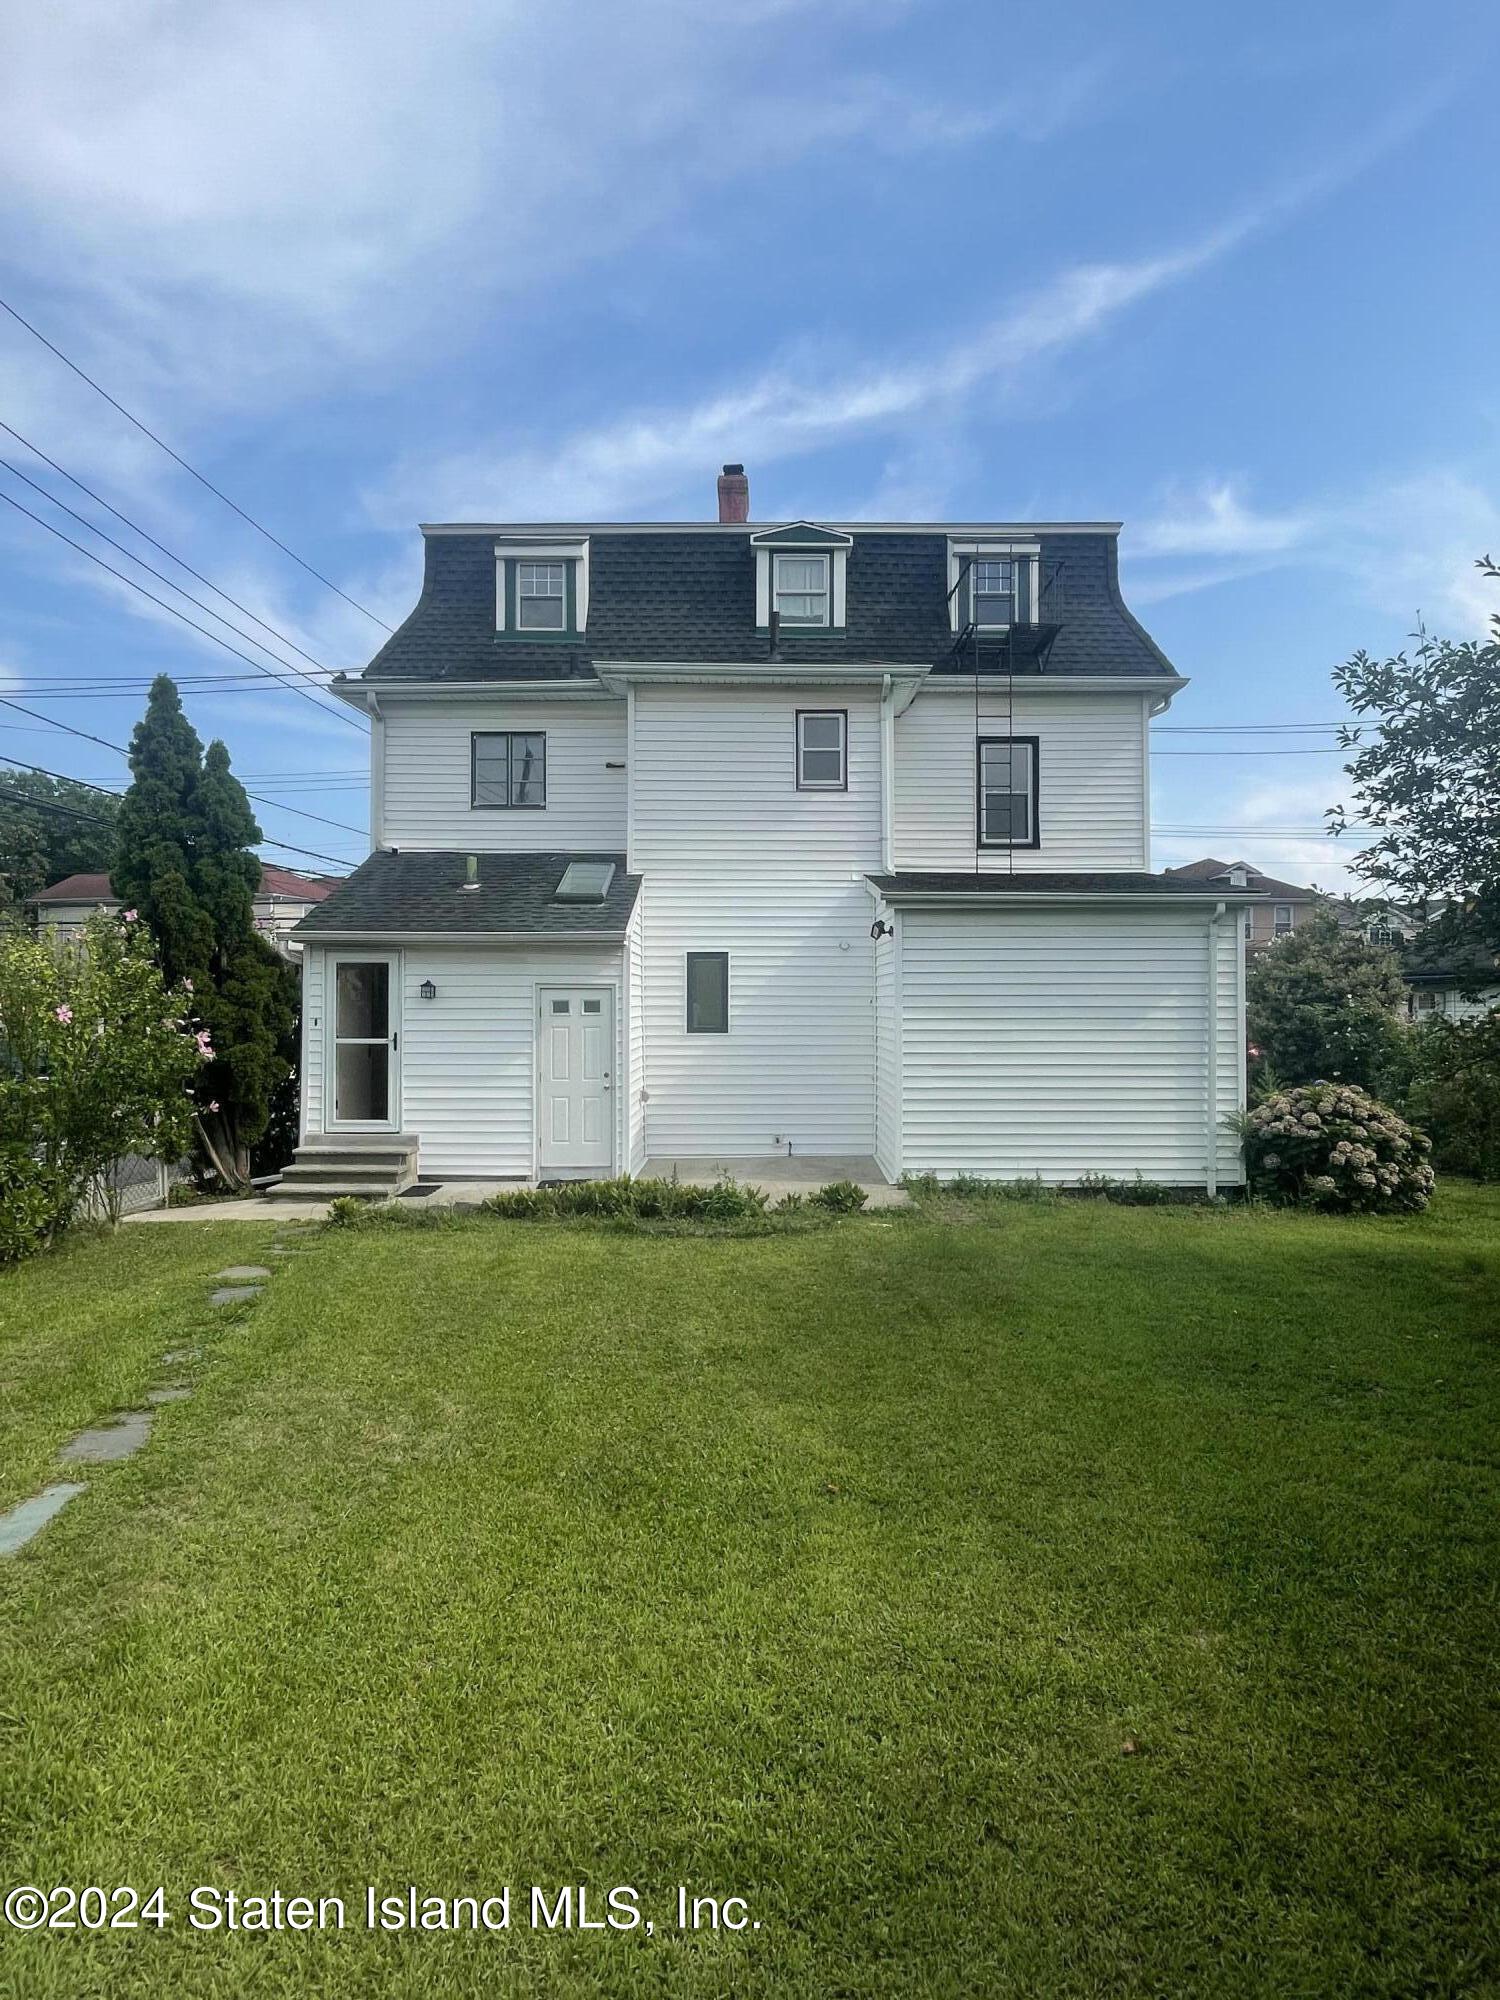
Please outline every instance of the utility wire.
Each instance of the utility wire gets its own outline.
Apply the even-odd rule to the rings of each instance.
[[[63,732],[90,742],[128,759],[130,754],[126,748],[45,716],[4,697],[0,697],[0,704],[36,718]],[[367,830],[284,804],[278,800],[247,790],[246,797],[292,815],[313,820],[339,830],[349,831],[363,837]],[[17,763],[15,759],[0,757],[0,762]],[[60,777],[66,774],[43,772],[47,776]],[[106,790],[110,788],[95,786],[91,789]],[[75,783],[87,783],[77,779],[69,779]],[[33,764],[24,768],[41,769]]]
[[[281,656],[252,633],[245,631],[161,572],[50,492],[4,457],[0,457],[0,466],[22,481],[40,496],[168,588],[250,644],[257,647],[289,672],[315,688],[321,689],[323,683]],[[330,671],[314,661],[325,676]]]
[[[0,429],[172,562],[322,672],[330,671],[292,639],[212,581],[72,473],[68,471],[12,426],[0,419]]]
[[[4,298],[0,298],[0,307],[136,428],[201,485],[303,569],[348,604],[388,632],[393,629],[310,564],[209,480],[89,375]]]
[[[244,653],[214,632],[204,627],[112,565],[9,494],[0,491],[2,500],[183,623],[273,680],[279,679],[272,668]],[[355,717],[345,711],[334,709],[319,700],[299,683],[282,681],[287,686],[315,707],[357,728],[362,725]]]
[[[39,812],[49,812],[100,826],[111,827],[113,823],[101,815],[88,813],[79,809],[64,806],[53,801],[38,800],[0,785],[0,800],[5,800]],[[267,838],[260,844],[274,846],[286,851],[329,862],[346,868],[349,864],[345,857],[337,857],[306,849],[295,844]],[[84,788],[116,796],[120,795],[107,792],[108,788],[89,785]],[[69,780],[73,783],[83,785],[83,780]]]

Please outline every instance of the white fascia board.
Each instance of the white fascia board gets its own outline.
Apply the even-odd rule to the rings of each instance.
[[[477,697],[535,700],[596,701],[612,698],[598,681],[545,679],[533,681],[510,679],[498,680],[427,682],[383,680],[368,685],[354,680],[342,686],[331,682],[328,689],[353,706],[365,709],[380,700],[420,701],[471,700]]]
[[[1110,692],[1138,697],[1144,694],[1164,696],[1158,713],[1190,682],[1180,675],[1119,675],[1000,673],[980,674],[980,687],[992,685],[1011,694],[1053,694]],[[947,671],[932,676],[924,685],[923,693],[962,695],[970,701],[974,700],[975,674]]]
[[[873,895],[893,906],[941,909],[960,907],[1033,907],[1082,904],[1107,904],[1117,906],[1146,906],[1154,910],[1179,906],[1194,910],[1229,904],[1250,905],[1267,902],[1268,898],[1231,891],[1210,894],[1170,891],[1026,891],[1006,889],[966,891],[908,891],[875,884],[867,875],[865,882]]]
[[[630,686],[753,687],[782,687],[803,688],[819,686],[884,688],[887,683],[915,688],[931,670],[927,667],[895,668],[890,667],[776,663],[720,666],[691,663],[653,665],[595,662],[602,686],[611,693],[619,696]]]
[[[366,929],[347,931],[325,930],[296,939],[301,945],[311,945],[356,943],[371,946],[382,945],[393,949],[408,943],[440,944],[461,947],[471,943],[512,943],[545,946],[601,945],[624,945],[625,930],[602,932],[547,933],[532,931],[469,931],[465,932],[387,931]]]
[[[676,521],[638,522],[597,521],[555,523],[419,523],[419,532],[425,537],[474,535],[568,539],[595,533],[622,536],[635,534],[734,535],[745,537],[793,524],[761,521],[738,523]],[[1008,523],[1004,522],[866,521],[825,521],[819,526],[850,535],[926,533],[936,535],[991,538],[1075,535],[1119,535],[1123,525],[1121,521]]]

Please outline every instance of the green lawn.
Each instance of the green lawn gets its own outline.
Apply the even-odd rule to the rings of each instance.
[[[153,1357],[209,1331],[193,1400],[166,1408],[144,1453],[110,1469],[0,1575],[0,1871],[9,1883],[166,1886],[167,1930],[4,1938],[3,1996],[666,1994],[1081,1996],[1472,1994],[1495,1991],[1496,1689],[1500,1192],[1447,1187],[1429,1218],[1379,1224],[1236,1212],[999,1203],[977,1215],[864,1217],[800,1236],[696,1239],[481,1221],[446,1231],[321,1232],[252,1308],[210,1324],[205,1276],[270,1244],[265,1226],[130,1229],[0,1277],[0,1455],[8,1497],[33,1488],[68,1431],[159,1379]],[[343,1933],[195,1934],[186,1921],[191,1888],[343,1897]],[[365,1931],[364,1886],[449,1897],[513,1890],[508,1932],[416,1936]],[[533,1931],[528,1887],[634,1885],[655,1935]],[[745,1901],[758,1931],[677,1931],[675,1886]]]

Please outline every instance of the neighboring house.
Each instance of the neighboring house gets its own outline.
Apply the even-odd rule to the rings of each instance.
[[[289,869],[263,863],[260,889],[254,900],[254,925],[285,953],[287,937],[297,923],[328,895],[340,878],[305,875]],[[120,910],[122,901],[113,893],[108,873],[71,875],[43,890],[28,902],[38,924],[65,938],[77,937],[88,918],[100,910]]]
[[[1409,1018],[1419,1023],[1441,1017],[1457,1023],[1481,1017],[1500,1005],[1500,962],[1494,955],[1474,948],[1448,946],[1419,938],[1403,958],[1402,971],[1407,984]]]
[[[1243,920],[1246,946],[1253,950],[1262,949],[1306,923],[1316,910],[1329,908],[1328,898],[1315,889],[1301,887],[1264,875],[1251,864],[1241,861],[1227,863],[1211,857],[1166,870],[1168,875],[1186,877],[1215,886],[1251,891],[1265,901],[1246,907]]]
[[[1225,1119],[1244,1102],[1242,910],[1254,892],[1149,870],[1149,723],[1185,684],[1120,599],[1114,525],[750,523],[742,468],[725,467],[717,523],[426,526],[424,586],[415,609],[360,676],[332,687],[372,720],[372,856],[297,926],[305,961],[301,1178],[314,1181],[334,1153],[369,1163],[404,1149],[426,1177],[530,1179],[640,1172],[649,1161],[738,1162],[790,1154],[877,1160],[879,1169],[1071,1180],[1090,1171],[1213,1187],[1241,1180],[1240,1144]]]

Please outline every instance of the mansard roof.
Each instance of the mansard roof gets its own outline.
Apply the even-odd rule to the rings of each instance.
[[[367,682],[594,680],[596,662],[764,663],[769,635],[756,624],[756,538],[775,535],[782,524],[547,524],[426,527],[426,569],[419,603],[364,670]],[[823,533],[848,538],[846,624],[838,631],[781,628],[777,658],[790,665],[922,665],[940,672],[973,672],[972,658],[957,658],[949,614],[948,539],[1025,541],[1040,546],[1043,577],[1061,573],[1064,610],[1045,658],[1016,659],[1015,673],[1170,680],[1176,671],[1124,605],[1118,582],[1116,525],[835,524],[821,524]],[[588,539],[589,581],[587,629],[575,642],[496,637],[496,544],[528,538],[546,546]],[[795,523],[789,531],[804,537],[819,524]]]

